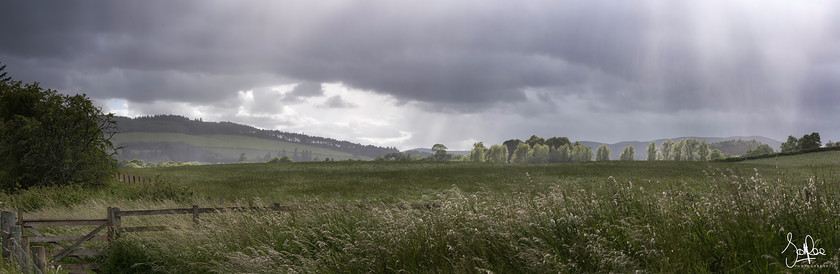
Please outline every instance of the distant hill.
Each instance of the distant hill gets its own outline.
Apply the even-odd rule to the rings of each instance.
[[[754,140],[759,143],[769,144],[775,151],[780,151],[781,142],[770,138],[759,136],[749,136],[745,137],[741,136],[735,136],[731,137],[685,137],[671,138],[670,140],[677,142],[681,140],[694,138],[700,140],[704,140],[710,144],[710,148],[714,146],[712,144],[724,141],[741,140]],[[650,141],[626,141],[613,144],[607,144],[611,151],[610,158],[614,160],[617,159],[625,147],[631,145],[635,146],[635,160],[645,160],[647,157],[646,147]],[[727,151],[722,150],[723,152],[735,155],[740,155],[744,153],[746,149],[743,150],[744,152],[740,152],[742,146],[734,146],[732,147],[727,147]],[[581,141],[581,143],[590,147],[595,151],[597,151],[597,147],[605,143],[586,141]],[[656,145],[659,146],[667,139],[656,139]],[[753,145],[756,142],[745,142]]]
[[[249,162],[263,162],[271,158],[287,155],[298,161],[313,161],[328,158],[339,160],[350,159],[370,159],[389,153],[398,151],[397,149],[365,145],[332,139],[274,130],[264,130],[230,122],[204,122],[200,120],[191,120],[185,117],[172,115],[160,115],[137,118],[115,117],[119,131],[114,137],[115,146],[123,148],[117,156],[117,160],[128,160],[136,158],[151,162],[168,161],[194,161],[216,163],[229,163],[238,162],[243,154]]]

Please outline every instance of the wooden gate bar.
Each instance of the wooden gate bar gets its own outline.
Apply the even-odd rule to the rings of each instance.
[[[53,219],[51,220],[25,220],[18,223],[22,226],[34,227],[39,226],[98,226],[106,222],[108,219]]]
[[[57,262],[63,258],[68,255],[86,241],[90,240],[92,238],[103,229],[108,225],[104,223],[98,227],[94,230],[85,236],[80,239],[75,243],[69,247],[65,249],[60,253],[51,259],[50,263],[54,263]]]

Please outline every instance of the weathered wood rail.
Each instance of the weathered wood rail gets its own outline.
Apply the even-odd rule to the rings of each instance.
[[[43,274],[45,269],[51,265],[56,265],[66,258],[73,258],[74,264],[62,263],[61,268],[65,270],[84,270],[99,269],[98,265],[89,262],[88,257],[105,254],[105,250],[85,250],[81,248],[84,243],[94,241],[107,241],[108,245],[122,233],[132,233],[162,231],[183,228],[176,226],[122,226],[123,218],[128,217],[163,215],[192,214],[193,225],[198,225],[200,214],[209,214],[227,212],[239,212],[266,211],[287,212],[305,210],[362,210],[378,208],[389,208],[422,210],[438,208],[439,204],[383,205],[341,205],[301,206],[286,206],[275,203],[270,207],[221,207],[201,208],[194,204],[191,208],[158,209],[142,210],[122,210],[117,207],[107,207],[106,218],[52,219],[25,219],[23,212],[19,211],[16,217],[13,212],[3,211],[0,220],[2,235],[2,252],[3,258],[10,258],[13,243],[20,243],[26,254],[31,258],[33,270],[40,270]],[[58,226],[81,226],[94,227],[86,235],[46,235],[37,229],[44,227],[55,227]],[[48,261],[44,245],[29,246],[33,243],[44,244],[52,246]]]
[[[114,179],[118,182],[133,183],[150,183],[156,181],[152,178],[146,177],[128,174],[121,173],[117,173]]]

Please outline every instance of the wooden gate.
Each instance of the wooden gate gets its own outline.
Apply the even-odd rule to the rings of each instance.
[[[19,241],[30,244],[35,243],[45,243],[52,246],[53,251],[43,258],[44,262],[36,262],[36,264],[43,265],[55,265],[64,270],[88,270],[100,268],[97,264],[90,263],[87,257],[104,254],[103,250],[90,250],[81,249],[84,243],[91,241],[108,241],[108,235],[99,235],[108,225],[108,219],[25,219],[23,213],[19,211],[16,217],[12,212],[3,212],[3,218],[7,220],[14,220],[5,222],[17,227],[11,231],[16,230],[22,232],[16,236],[20,237]],[[74,235],[70,236],[62,235],[48,235],[39,230],[45,227],[56,227],[59,226],[86,226],[94,228],[84,235]],[[66,258],[70,258],[76,263],[70,263],[58,264],[61,260]],[[25,230],[34,236],[23,236]]]

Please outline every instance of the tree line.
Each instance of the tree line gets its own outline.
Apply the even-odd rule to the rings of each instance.
[[[397,152],[378,157],[376,161],[457,161],[507,163],[531,163],[529,164],[582,162],[595,161],[610,161],[611,148],[605,144],[600,145],[594,153],[590,147],[577,142],[572,143],[567,137],[553,137],[546,139],[533,135],[528,140],[512,139],[508,140],[499,145],[492,145],[488,147],[482,142],[474,143],[469,155],[465,156],[448,154],[445,145],[435,144],[432,149],[434,154],[424,157],[413,157],[409,154]],[[665,140],[658,147],[655,141],[651,141],[646,148],[648,161],[707,161],[731,157],[731,155],[710,147],[718,143],[710,145],[706,141],[693,138],[688,138],[677,141]],[[747,148],[745,155],[760,155],[774,152],[771,146],[755,141],[747,142],[757,146]],[[634,161],[636,156],[634,145],[625,146],[617,159],[621,161]],[[742,141],[728,142],[726,145],[741,145]]]

